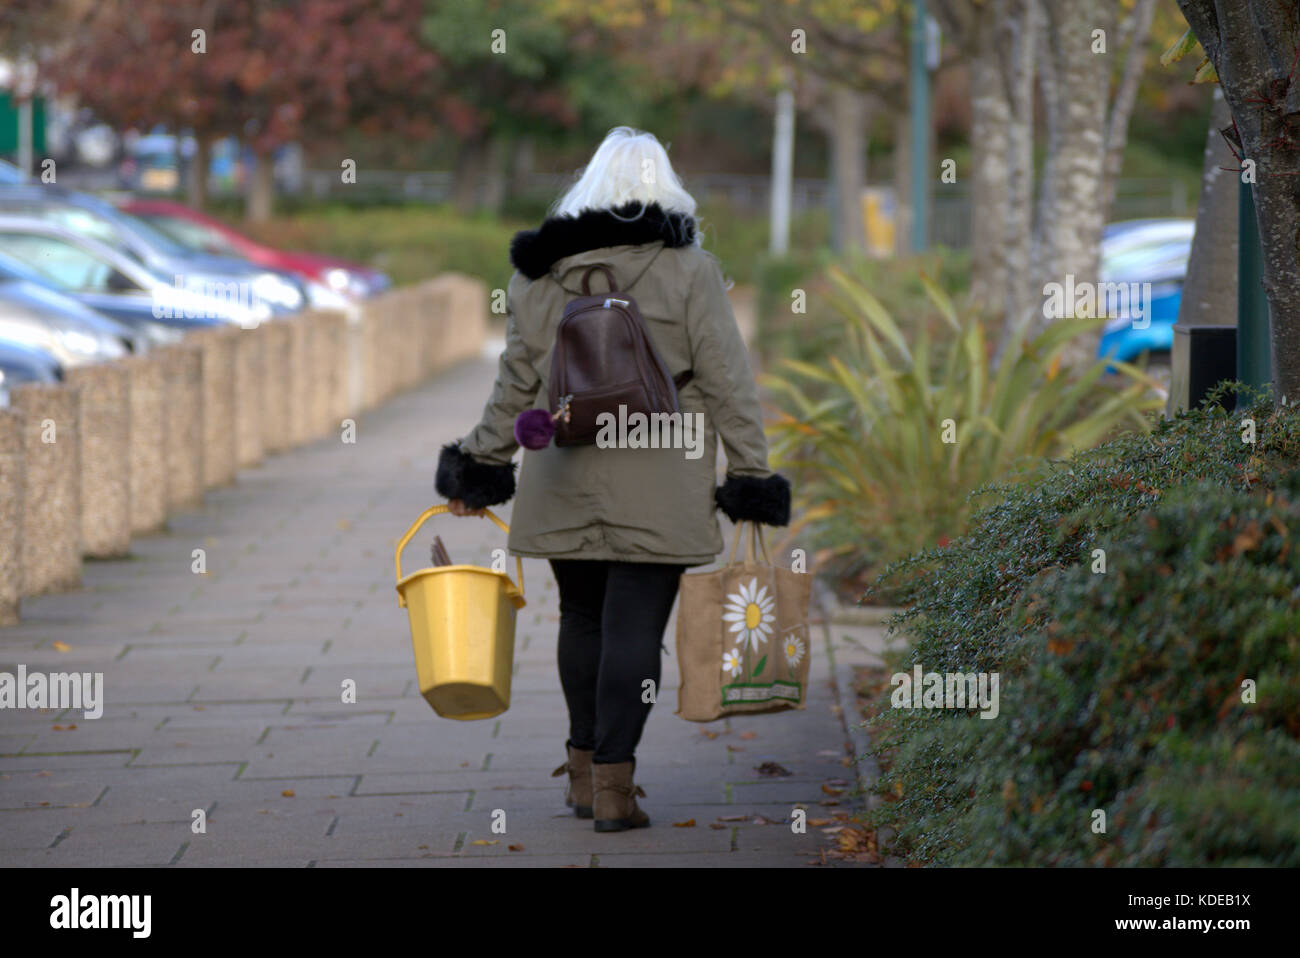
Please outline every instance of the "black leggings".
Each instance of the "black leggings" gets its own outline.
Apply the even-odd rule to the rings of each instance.
[[[558,647],[559,674],[570,717],[569,746],[595,752],[593,761],[601,764],[632,761],[652,704],[644,682],[653,681],[654,698],[658,698],[661,669],[660,648],[684,565],[587,560],[549,560],[559,588],[561,614]]]

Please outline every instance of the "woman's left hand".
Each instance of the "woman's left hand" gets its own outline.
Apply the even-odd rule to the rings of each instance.
[[[453,515],[465,517],[474,516],[482,516],[486,515],[486,509],[469,509],[461,499],[453,499],[448,501],[449,510]]]

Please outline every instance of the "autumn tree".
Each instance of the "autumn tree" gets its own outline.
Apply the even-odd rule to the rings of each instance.
[[[248,184],[248,215],[254,219],[268,218],[273,202],[272,155],[280,146],[307,138],[326,138],[358,125],[378,126],[393,134],[431,135],[438,101],[434,75],[439,59],[417,40],[421,0],[307,0],[297,3],[267,3],[256,0],[171,0],[167,3],[138,4],[127,0],[100,0],[93,4],[68,3],[63,37],[44,52],[43,73],[106,120],[121,126],[151,126],[157,123],[193,130],[201,150],[195,167],[206,170],[206,147],[216,138],[229,135],[242,139],[257,160]],[[192,197],[202,202],[202,176],[194,182]]]

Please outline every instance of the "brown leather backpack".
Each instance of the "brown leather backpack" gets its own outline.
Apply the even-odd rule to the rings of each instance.
[[[648,334],[635,301],[627,293],[616,290],[611,271],[600,264],[586,269],[581,285],[583,295],[568,302],[557,330],[551,361],[548,391],[551,413],[558,413],[567,400],[568,414],[557,419],[554,441],[557,446],[594,445],[600,429],[596,418],[605,411],[618,416],[620,404],[627,407],[627,414],[679,413],[677,390],[693,375],[689,369],[674,380]],[[605,274],[610,292],[591,294],[590,277],[596,269]]]

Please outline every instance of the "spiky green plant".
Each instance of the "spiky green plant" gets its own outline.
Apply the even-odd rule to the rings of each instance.
[[[1148,429],[1146,413],[1161,407],[1150,379],[1134,367],[1113,361],[1120,383],[1107,376],[1104,361],[1076,373],[1062,364],[1062,351],[1098,320],[1062,319],[1029,340],[1023,328],[1012,336],[995,365],[982,324],[974,317],[960,317],[949,298],[928,279],[923,285],[942,319],[935,331],[921,324],[907,332],[863,285],[836,266],[827,270],[847,329],[843,349],[820,364],[791,359],[781,362],[784,372],[763,377],[778,398],[779,414],[771,427],[774,462],[796,472],[802,513],[798,524],[814,524],[834,554],[865,552],[874,566],[954,538],[964,530],[970,492],[992,481],[1007,479],[1027,459],[1058,457],[1094,445],[1125,424]]]

